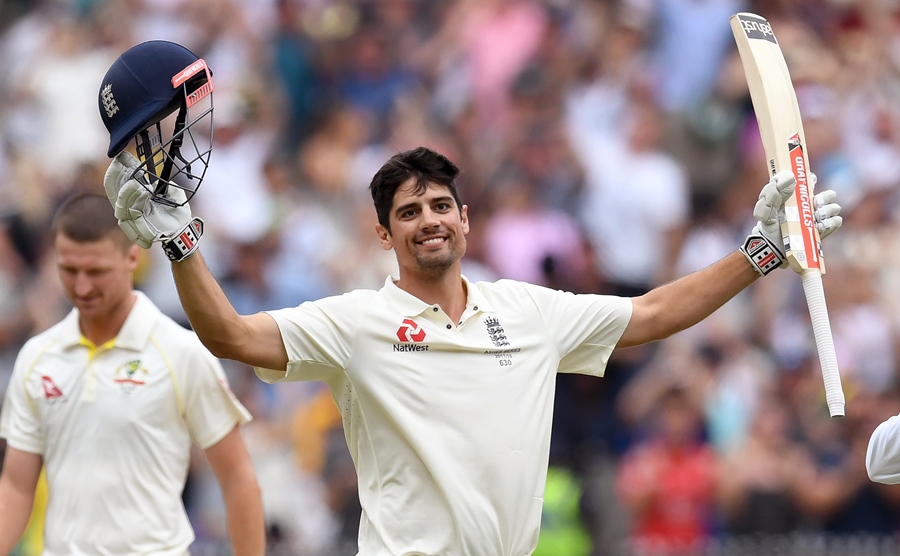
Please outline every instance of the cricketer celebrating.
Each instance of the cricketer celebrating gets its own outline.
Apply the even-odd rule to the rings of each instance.
[[[359,290],[279,310],[241,316],[237,313],[209,271],[198,249],[204,223],[192,215],[182,187],[161,182],[133,155],[115,152],[103,184],[122,229],[142,247],[160,242],[169,256],[182,305],[201,341],[217,356],[248,363],[264,381],[320,380],[326,382],[343,417],[345,437],[357,469],[362,513],[358,540],[360,556],[405,555],[474,555],[520,556],[532,553],[538,541],[549,450],[556,373],[581,373],[602,377],[612,350],[663,339],[702,320],[762,275],[782,266],[785,259],[778,212],[793,190],[794,177],[781,172],[764,186],[753,213],[759,222],[742,248],[706,268],[634,298],[573,294],[515,281],[471,282],[460,272],[469,228],[468,207],[462,203],[455,184],[459,169],[443,155],[422,147],[392,156],[373,177],[370,188],[378,221],[375,231],[384,249],[395,251],[400,275],[387,277],[381,290]],[[816,226],[824,237],[843,223],[832,193],[824,192],[817,199]]]

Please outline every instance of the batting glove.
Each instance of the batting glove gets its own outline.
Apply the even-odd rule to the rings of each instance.
[[[134,173],[141,163],[129,152],[122,152],[112,161],[104,177],[104,190],[113,207],[119,226],[128,238],[144,249],[149,248],[153,243],[161,242],[166,255],[173,261],[180,261],[196,251],[203,229],[203,222],[198,218],[193,218],[183,190],[173,185],[168,186],[164,194],[152,195],[148,184]],[[156,201],[160,196],[167,202]]]
[[[830,235],[842,226],[841,206],[836,203],[837,193],[832,190],[826,190],[814,195],[815,210],[814,215],[818,232],[821,240]],[[815,185],[815,174],[809,173],[813,186]]]
[[[785,219],[784,204],[794,192],[795,179],[791,171],[778,172],[763,188],[752,213],[759,220],[740,249],[748,259],[753,267],[762,275],[766,275],[777,268],[787,268],[786,251],[781,226]],[[826,190],[814,196],[814,212],[815,224],[821,240],[830,235],[842,226],[841,207],[836,202],[836,191]],[[810,172],[809,177],[811,189],[815,187],[817,176]]]
[[[758,220],[740,249],[758,273],[764,276],[776,269],[787,266],[786,257],[786,252],[781,232],[781,224],[784,220],[784,204],[791,195],[795,184],[795,179],[791,171],[783,171],[774,175],[761,191],[754,209],[753,214]]]

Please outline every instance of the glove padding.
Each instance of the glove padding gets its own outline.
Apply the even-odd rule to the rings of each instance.
[[[820,239],[821,240],[829,236],[842,226],[843,219],[840,214],[841,206],[836,203],[837,193],[833,190],[826,190],[815,195],[813,199],[815,208],[814,216]],[[815,174],[810,174],[812,179],[813,187],[815,184]]]
[[[143,183],[134,177],[135,170],[140,166],[140,162],[128,152],[122,152],[113,159],[104,176],[104,188],[118,220],[119,226],[128,237],[140,247],[147,249],[154,243],[175,237],[183,231],[192,220],[190,207],[186,202],[186,193],[181,189],[172,185],[168,186],[163,196],[177,206],[171,206],[155,201],[152,197],[149,184]]]
[[[784,204],[794,192],[795,179],[791,171],[783,171],[774,175],[761,191],[753,212],[758,221],[747,238],[741,249],[752,265],[761,275],[765,275],[777,268],[784,268],[788,266],[784,241],[780,228],[785,219]],[[820,240],[830,235],[842,226],[841,207],[836,202],[836,191],[826,190],[814,196],[814,217]],[[815,187],[817,176],[810,172],[809,177],[811,190]]]
[[[192,218],[186,195],[182,189],[172,184],[167,184],[164,194],[151,194],[149,184],[136,175],[135,171],[141,163],[130,153],[122,152],[112,161],[104,177],[104,189],[112,206],[119,225],[128,238],[146,250],[155,242],[160,242],[167,257],[174,262],[182,261],[197,250],[203,231],[203,221],[198,218]],[[160,196],[165,202],[159,202]]]

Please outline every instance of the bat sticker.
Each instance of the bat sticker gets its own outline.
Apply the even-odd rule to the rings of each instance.
[[[742,14],[737,17],[746,35],[750,39],[756,39],[765,40],[775,44],[778,44],[770,24],[766,19],[749,17],[746,15]]]

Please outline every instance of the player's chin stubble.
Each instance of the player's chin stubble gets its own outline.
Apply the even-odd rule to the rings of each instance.
[[[439,253],[425,253],[419,250],[414,253],[417,266],[421,271],[432,273],[436,273],[445,271],[452,267],[455,262],[461,258],[465,251],[464,246],[461,250],[455,239],[450,238],[447,251]]]

